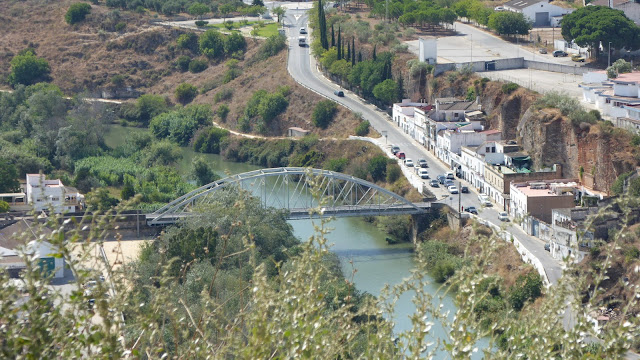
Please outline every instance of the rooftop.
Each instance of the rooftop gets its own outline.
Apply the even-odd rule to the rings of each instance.
[[[532,181],[524,183],[512,183],[511,186],[515,188],[527,197],[545,197],[568,196],[573,196],[573,189],[578,186],[578,183],[573,180],[566,179],[566,180],[536,181]],[[570,195],[566,193],[570,191]]]
[[[609,0],[596,0],[591,2],[590,1],[589,5],[594,5],[594,6],[598,5],[599,6],[603,6],[608,7],[609,5]],[[614,7],[622,5],[629,2],[633,2],[630,0],[612,0],[612,2]]]
[[[516,9],[523,9],[541,2],[543,1],[546,2],[548,1],[540,0],[513,0],[508,2],[503,5],[504,7],[508,7]]]
[[[629,73],[624,73],[620,74],[614,79],[610,79],[610,81],[617,83],[621,82],[624,83],[636,83],[640,82],[640,72],[636,71]]]
[[[458,110],[462,111],[467,110],[478,110],[478,105],[474,102],[476,101],[462,101],[458,100],[454,102],[452,102],[440,103],[438,109],[439,111],[443,111],[448,110],[453,111]]]

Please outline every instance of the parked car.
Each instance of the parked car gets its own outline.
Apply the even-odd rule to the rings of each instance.
[[[460,190],[463,193],[469,193],[469,190],[467,186],[462,186]]]
[[[437,180],[440,184],[444,184],[444,183],[446,179],[447,178],[443,175],[439,175],[437,176]]]
[[[344,97],[344,92],[340,90],[335,90],[334,92],[334,96],[335,95],[339,97]]]
[[[584,57],[580,55],[576,54],[576,55],[571,56],[571,60],[575,62],[585,62],[585,57]]]
[[[541,54],[547,54],[547,49],[545,48],[539,48],[538,52]]]
[[[449,179],[445,179],[444,184],[446,187],[453,186],[456,184],[451,180]]]
[[[458,194],[458,188],[456,186],[452,185],[450,186],[448,186],[448,190],[450,194]]]
[[[429,175],[427,170],[423,169],[420,169],[419,174],[422,179],[429,179]]]
[[[410,167],[414,167],[414,163],[413,160],[409,159],[406,159],[405,162],[405,166]]]
[[[477,209],[473,206],[468,206],[470,207],[467,207],[463,210],[465,211],[472,214],[478,215],[478,213]]]
[[[544,248],[546,251],[550,251],[550,244],[546,243],[544,246]]]
[[[496,6],[494,9],[494,11],[503,11],[506,9],[502,6]]]
[[[391,149],[392,154],[396,155],[399,151],[400,153],[400,148],[397,146],[393,145],[392,144]]]
[[[427,168],[428,166],[427,161],[424,159],[419,159],[418,161],[418,165],[422,168]]]
[[[305,28],[303,26],[301,29],[300,27],[299,33],[302,34],[307,34],[307,32]]]
[[[430,181],[429,184],[432,187],[437,188],[439,187],[439,183],[438,180],[434,179]]]
[[[478,197],[478,199],[481,205],[484,206],[492,206],[492,204],[487,195],[481,194]]]
[[[557,50],[552,53],[553,55],[553,57],[565,57],[569,54],[564,51],[560,50]]]
[[[508,213],[503,211],[504,212],[499,212],[499,213],[498,217],[500,221],[509,221]]]
[[[403,152],[398,152],[395,154],[398,159],[405,159],[406,157],[405,153]]]
[[[451,179],[451,180],[455,179],[454,174],[453,172],[447,172],[445,175],[447,179]]]

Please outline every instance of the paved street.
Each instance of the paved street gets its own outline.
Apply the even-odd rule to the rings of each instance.
[[[307,23],[307,16],[305,11],[288,10],[286,15],[285,24],[289,41],[289,58],[288,69],[293,78],[302,85],[327,98],[334,100],[353,111],[361,113],[364,119],[368,120],[378,132],[386,136],[386,143],[398,145],[408,158],[416,160],[422,158],[427,159],[431,178],[450,170],[438,160],[421,145],[402,132],[390,119],[384,112],[377,110],[374,106],[367,103],[352,92],[345,91],[345,97],[336,97],[332,92],[340,87],[327,80],[317,69],[314,60],[310,55],[308,47],[300,47],[297,43],[298,32],[300,27],[308,28]],[[524,246],[542,262],[550,282],[555,285],[562,273],[561,265],[544,249],[544,242],[536,238],[526,235],[518,226],[511,224],[508,229]],[[461,195],[461,205],[465,207],[474,206],[480,210],[479,217],[499,226],[503,223],[498,220],[498,210],[493,208],[481,208],[475,192]],[[449,196],[442,187],[434,191],[439,198],[455,207],[458,196]],[[473,191],[470,185],[462,181],[462,185],[466,185]]]

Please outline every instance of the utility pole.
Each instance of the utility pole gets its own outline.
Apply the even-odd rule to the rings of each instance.
[[[608,67],[610,66],[610,62],[611,48],[611,42],[609,42],[608,45],[609,45],[608,48]]]
[[[470,49],[470,62],[473,63],[473,43],[472,34],[470,34],[470,40],[471,44]]]
[[[458,194],[458,209],[459,215],[461,212],[461,194],[462,190],[461,181],[459,181]]]

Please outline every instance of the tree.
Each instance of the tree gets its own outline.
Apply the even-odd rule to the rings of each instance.
[[[628,73],[632,72],[633,68],[631,63],[626,61],[623,59],[618,59],[610,66],[606,69],[608,78],[612,79],[617,77],[618,74],[624,73]]]
[[[107,211],[111,209],[118,204],[118,199],[117,199],[110,195],[109,191],[105,188],[99,188],[89,192],[86,196],[86,204],[88,205],[88,209],[94,211],[98,211],[102,212]]]
[[[263,7],[265,6],[263,1],[261,0],[253,0],[252,2],[252,6],[258,6]]]
[[[371,175],[374,181],[379,181],[384,180],[386,176],[387,162],[387,158],[383,155],[377,155],[370,159],[367,168],[368,171]]]
[[[355,44],[355,39],[352,35],[351,55],[351,64],[352,66],[355,65],[356,61]]]
[[[341,60],[343,57],[342,48],[341,33],[341,29],[339,26],[337,41],[336,47],[337,45],[337,60]]]
[[[286,12],[286,8],[282,7],[283,6],[279,6],[273,9],[273,13],[277,15],[277,20],[279,24],[283,18],[284,20],[284,16]]]
[[[398,86],[396,82],[392,79],[388,79],[376,85],[373,89],[373,93],[375,97],[386,104],[391,104],[397,100],[398,90]]]
[[[587,6],[578,9],[564,17],[562,23],[562,36],[567,41],[573,41],[580,46],[585,47],[589,47],[596,52],[596,58],[600,52],[600,45],[607,46],[610,41],[611,46],[616,49],[625,48],[629,50],[637,50],[640,46],[640,30],[634,23],[626,17],[622,11],[602,6]]]
[[[219,7],[219,11],[223,16],[223,23],[226,18],[227,15],[231,12],[235,10],[235,8],[233,4],[229,3],[225,3]]]
[[[8,78],[9,83],[14,87],[19,84],[26,85],[31,85],[41,81],[48,80],[50,71],[49,63],[45,59],[37,57],[33,51],[30,49],[13,57],[10,63],[11,65],[11,71]]]
[[[4,213],[9,212],[10,208],[10,204],[4,201],[0,200],[0,213]]]
[[[213,29],[209,29],[202,34],[199,39],[199,46],[201,53],[210,58],[222,58],[225,53],[224,48],[225,40],[223,35],[218,31]]]
[[[73,3],[69,8],[65,15],[65,21],[71,25],[75,24],[84,20],[86,16],[90,13],[91,9],[91,5],[86,3]]]
[[[238,32],[233,32],[225,37],[224,49],[229,56],[237,51],[244,51],[246,48],[246,41],[244,37]]]
[[[324,100],[319,102],[318,102],[312,113],[312,121],[315,126],[323,129],[327,127],[333,119],[334,116],[337,111],[337,107],[336,103],[330,100]]]
[[[325,51],[329,49],[329,45],[327,37],[326,16],[324,10],[324,6],[321,0],[319,0],[317,4],[318,8],[318,17],[319,35],[322,47]]]
[[[332,23],[331,28],[331,47],[332,47],[336,46],[335,41],[334,26]]]
[[[198,186],[202,186],[210,183],[219,179],[219,176],[216,175],[212,167],[206,160],[203,156],[197,156],[193,158],[191,165],[191,179],[195,180]]]
[[[190,102],[195,98],[198,93],[198,89],[194,85],[187,83],[182,83],[175,89],[175,96],[177,101],[184,105]]]
[[[204,4],[198,2],[194,2],[188,9],[187,12],[191,15],[196,16],[199,18],[203,15],[210,12],[210,8]]]
[[[0,193],[8,193],[16,191],[20,189],[18,178],[18,173],[15,165],[11,164],[5,159],[0,159]]]
[[[527,35],[532,26],[531,23],[526,19],[522,13],[517,13],[509,11],[500,11],[492,13],[489,17],[488,22],[488,27],[494,30],[501,35]]]
[[[198,36],[193,32],[189,32],[179,36],[176,42],[179,47],[190,51],[194,54],[199,54],[198,40]]]
[[[139,116],[139,120],[146,125],[152,118],[166,111],[167,111],[168,106],[165,98],[159,95],[149,94],[144,94],[138,98],[136,106],[137,111]]]

